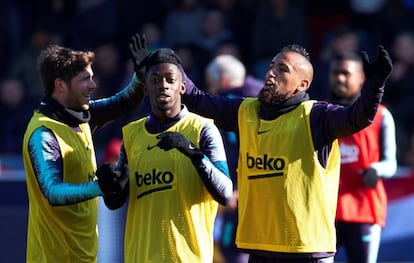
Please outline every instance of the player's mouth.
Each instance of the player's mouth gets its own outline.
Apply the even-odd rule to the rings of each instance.
[[[170,96],[166,94],[160,94],[159,96],[158,94],[157,100],[160,102],[167,102],[169,100]]]

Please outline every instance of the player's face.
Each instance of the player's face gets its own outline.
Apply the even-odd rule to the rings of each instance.
[[[305,91],[309,86],[311,80],[306,78],[306,69],[311,66],[306,60],[306,59],[299,54],[294,52],[286,52],[284,53],[280,53],[276,55],[269,66],[269,70],[267,72],[264,86],[257,97],[262,103],[269,104],[277,104],[288,99],[301,91]]]
[[[343,60],[332,63],[330,70],[330,88],[333,93],[337,96],[344,98],[351,98],[359,94],[362,85],[364,81],[364,75],[362,65],[356,61],[350,60]]]
[[[65,98],[64,107],[77,111],[88,110],[89,108],[89,102],[91,99],[92,94],[96,88],[96,84],[93,79],[93,75],[94,75],[90,64],[84,70],[80,72],[72,79],[67,87],[67,92]]]
[[[173,117],[179,113],[181,109],[181,96],[185,91],[185,84],[182,79],[182,74],[177,65],[168,63],[162,63],[150,67],[146,75],[145,80],[144,91],[149,97],[153,113],[157,116],[162,117],[162,116]]]

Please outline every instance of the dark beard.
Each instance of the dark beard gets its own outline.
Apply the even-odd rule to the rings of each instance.
[[[286,100],[286,95],[278,94],[276,93],[275,89],[271,88],[267,88],[265,87],[261,89],[258,95],[258,100],[262,103],[266,105],[276,105]]]
[[[271,120],[275,119],[281,115],[286,113],[292,110],[298,106],[300,104],[305,101],[309,100],[309,95],[305,92],[300,92],[292,97],[276,104],[269,104],[266,102],[261,102],[260,109],[260,118],[264,119],[265,120]]]

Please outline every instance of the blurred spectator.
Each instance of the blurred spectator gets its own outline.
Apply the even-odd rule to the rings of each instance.
[[[305,17],[304,10],[298,1],[280,0],[263,0],[260,4],[253,23],[252,36],[252,50],[254,59],[253,64],[253,74],[257,77],[263,78],[268,68],[269,62],[273,57],[283,46],[294,43],[307,47],[309,46],[308,31],[307,25],[305,21]]]
[[[20,51],[21,46],[23,43],[23,36],[29,35],[28,28],[23,25],[22,21],[24,16],[22,14],[18,4],[14,1],[0,1],[0,62],[1,60],[0,69],[0,79],[2,79],[6,74],[10,64]]]
[[[6,79],[0,82],[0,117],[2,121],[0,132],[0,152],[3,154],[21,154],[22,150],[23,136],[28,122],[35,107],[35,103],[26,97],[26,90],[22,82],[17,79],[9,78],[11,79]]]
[[[257,95],[263,84],[263,82],[255,77],[251,74],[249,74],[250,68],[247,67],[246,58],[240,49],[239,45],[232,40],[224,40],[218,44],[214,53],[214,57],[222,55],[228,55],[232,56],[240,61],[243,65],[246,71],[246,74],[244,83],[244,87],[248,87],[250,88],[245,88],[243,92],[243,96],[247,96],[254,97]]]
[[[414,31],[414,25],[413,21],[414,13],[414,9],[410,6],[409,2],[414,2],[411,0],[408,1],[404,0],[389,0],[386,4],[382,11],[378,13],[378,18],[374,30],[377,42],[381,43],[387,47],[390,47],[393,40],[399,32],[410,31]]]
[[[19,79],[23,82],[23,86],[27,88],[27,94],[30,99],[36,101],[40,101],[40,99],[44,94],[39,72],[37,68],[37,59],[41,51],[45,48],[50,44],[54,43],[53,39],[53,35],[51,31],[45,26],[36,27],[32,33],[29,44],[21,50],[19,56],[11,63],[11,67],[9,75],[13,78]]]
[[[247,74],[245,65],[237,58],[228,54],[217,55],[207,66],[206,71],[207,90],[211,95],[221,94],[233,96],[250,96],[255,97],[263,86],[263,82]]]
[[[76,0],[76,14],[70,22],[67,34],[66,44],[78,49],[92,49],[101,42],[106,39],[115,39],[117,29],[119,24],[118,9],[117,2],[112,0]]]
[[[397,34],[392,44],[391,54],[393,58],[394,67],[387,85],[392,92],[385,93],[383,100],[385,104],[389,106],[394,115],[396,120],[397,134],[398,154],[399,162],[404,165],[414,165],[412,157],[414,152],[413,142],[414,138],[413,108],[414,102],[414,91],[413,87],[414,79],[414,31],[407,31]]]
[[[374,38],[374,28],[377,23],[379,18],[378,14],[385,6],[387,0],[371,0],[367,1],[355,0],[350,0],[350,17],[349,22],[350,20],[352,26],[369,34]]]
[[[77,1],[53,0],[48,1],[27,1],[31,4],[27,6],[29,6],[32,20],[29,22],[38,21],[35,23],[43,25],[47,25],[48,30],[54,35],[54,37],[58,43],[63,43],[67,41],[68,37],[72,32],[73,28],[71,26],[72,20],[76,17],[77,13]]]
[[[195,41],[201,37],[202,33],[202,27],[205,9],[200,0],[174,0],[174,5],[172,9],[167,15],[165,20],[163,29],[165,42],[169,48],[178,44],[188,44],[195,43]]]
[[[257,8],[261,1],[239,0],[207,0],[207,7],[212,8],[219,10],[224,14],[225,22],[227,28],[231,31],[232,35],[232,41],[237,44],[238,48],[243,55],[243,62],[250,64],[253,56],[251,50],[251,41],[247,41],[247,38],[251,36],[249,35],[252,30],[253,23],[256,13]]]
[[[95,54],[95,60],[93,68],[95,74],[94,79],[98,87],[97,91],[94,95],[96,100],[98,98],[106,97],[110,94],[114,94],[121,88],[125,73],[125,69],[122,65],[122,58],[120,52],[113,42],[109,41],[104,41],[96,46],[94,50]]]
[[[363,48],[367,51],[366,47],[362,47],[360,35],[357,31],[347,25],[343,25],[333,29],[332,31],[327,32],[324,38],[323,46],[319,57],[314,60],[315,73],[312,85],[312,89],[309,90],[309,94],[311,98],[324,100],[329,98],[329,68],[330,62],[337,54],[350,53],[358,53]]]
[[[140,33],[146,37],[147,48],[151,51],[155,50],[156,49],[165,47],[165,45],[161,28],[155,23],[149,22],[142,24]]]
[[[223,15],[224,20],[224,24],[226,24],[228,29],[234,32],[240,29],[239,27],[243,18],[241,15],[242,10],[241,9],[239,4],[238,6],[238,1],[236,0],[209,0],[211,1],[206,1],[207,3],[208,8],[213,9],[219,10]]]
[[[127,43],[129,40],[129,36],[131,36],[138,32],[142,32],[144,25],[148,23],[157,25],[158,27],[163,28],[164,22],[171,9],[173,8],[173,2],[176,0],[154,0],[146,1],[126,0],[121,1],[113,1],[117,3],[119,13],[118,17],[119,19],[119,23],[117,31],[120,42],[118,43]]]
[[[212,55],[217,46],[220,42],[232,38],[232,32],[227,28],[226,21],[224,15],[222,11],[218,9],[208,9],[205,13],[202,24],[202,32],[201,37],[196,40],[197,44],[204,50],[209,54]]]
[[[181,64],[187,75],[196,83],[204,83],[204,79],[203,70],[209,59],[210,55],[200,48],[198,45],[189,43],[187,44],[178,44],[172,47],[175,52],[179,56],[181,60]]]
[[[231,55],[242,61],[243,61],[242,56],[242,54],[239,45],[234,41],[230,39],[226,39],[226,40],[221,41],[217,44],[214,52],[213,57],[215,57],[219,55]]]

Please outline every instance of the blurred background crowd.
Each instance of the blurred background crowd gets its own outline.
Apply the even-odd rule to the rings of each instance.
[[[0,111],[2,122],[0,129],[0,154],[20,154],[23,134],[28,121],[43,94],[43,90],[36,66],[36,60],[40,51],[51,43],[58,43],[76,49],[87,49],[96,52],[96,60],[93,67],[98,87],[95,98],[112,95],[127,83],[133,71],[127,52],[128,39],[135,33],[145,34],[150,49],[165,47],[173,48],[182,59],[186,72],[199,87],[206,89],[205,67],[217,54],[231,54],[243,62],[248,75],[258,79],[263,79],[270,60],[286,44],[297,43],[307,48],[315,68],[315,78],[309,91],[312,98],[319,99],[329,98],[328,75],[328,62],[336,52],[367,50],[371,57],[375,56],[376,46],[382,44],[389,50],[394,62],[394,68],[383,100],[396,118],[399,165],[414,166],[414,124],[412,120],[414,99],[414,0],[261,0],[257,1],[245,0],[91,0],[1,0],[0,6]],[[102,130],[95,138],[98,153],[112,138],[120,137],[122,123],[113,123],[114,127]],[[135,118],[145,113],[146,109],[145,105],[129,118]]]

